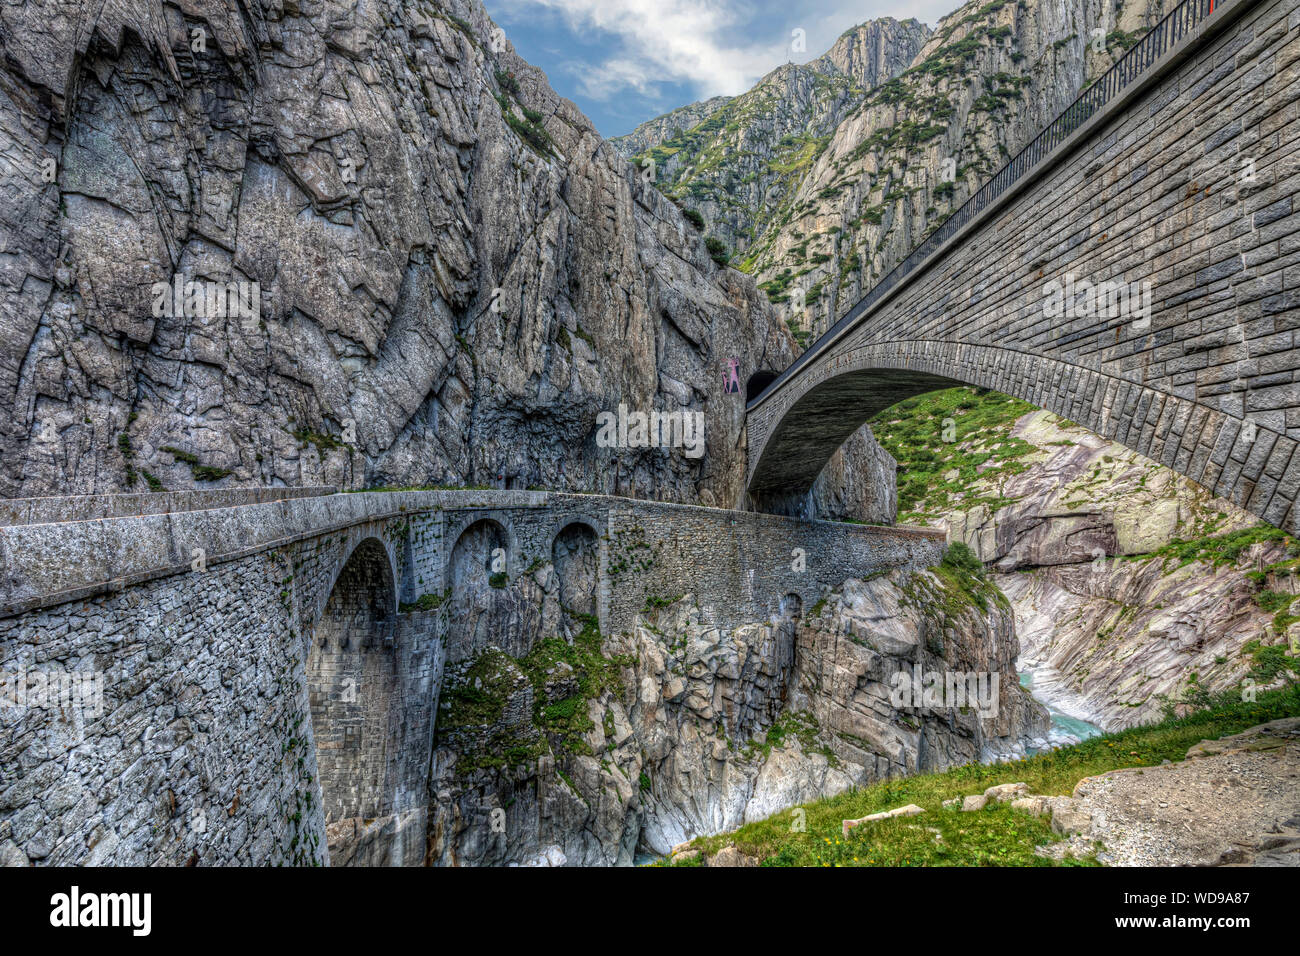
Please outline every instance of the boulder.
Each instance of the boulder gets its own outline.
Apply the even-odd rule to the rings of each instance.
[[[1045,815],[1050,809],[1047,797],[1036,795],[1021,797],[1011,800],[1011,809],[1024,811],[1036,816]]]
[[[753,867],[758,865],[758,860],[742,853],[732,845],[723,849],[707,859],[707,867]]]
[[[1080,808],[1073,801],[1068,804],[1062,803],[1055,807],[1052,812],[1052,828],[1055,833],[1063,835],[1070,835],[1084,832],[1092,822],[1092,814],[1088,811]]]
[[[1028,787],[1026,783],[1020,782],[997,785],[987,788],[984,793],[985,797],[1000,803],[1028,795]]]

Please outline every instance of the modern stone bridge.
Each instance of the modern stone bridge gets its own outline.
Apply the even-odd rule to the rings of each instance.
[[[747,406],[750,502],[761,510],[783,510],[808,491],[827,459],[854,430],[882,409],[914,394],[964,383],[996,389],[1053,411],[1148,456],[1279,526],[1295,527],[1300,471],[1300,358],[1295,337],[1300,315],[1300,15],[1294,0],[1190,0],[1140,43],[967,206]],[[1118,299],[1099,314],[1081,282],[1150,285],[1149,315]],[[1073,315],[1055,310],[1044,287],[1072,276],[1078,301]]]
[[[605,633],[627,630],[652,599],[694,594],[706,618],[724,626],[791,615],[848,576],[937,563],[945,543],[939,532],[827,523],[609,497],[510,491],[424,491],[335,494],[329,489],[269,489],[37,499],[0,504],[0,863],[420,863],[425,851],[429,764],[443,666],[487,644],[564,632],[568,612],[596,615]],[[73,674],[93,675],[103,695],[93,702],[40,695]]]

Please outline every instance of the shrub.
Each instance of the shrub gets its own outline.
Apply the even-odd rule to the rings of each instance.
[[[710,256],[717,265],[725,267],[730,260],[730,254],[726,246],[722,241],[715,237],[707,237],[705,241],[706,248]]]
[[[950,568],[978,575],[982,575],[984,571],[984,565],[972,549],[963,542],[954,542],[948,548],[941,563]]]

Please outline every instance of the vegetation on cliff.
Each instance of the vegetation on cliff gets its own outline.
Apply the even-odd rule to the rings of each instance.
[[[898,461],[898,506],[900,522],[923,522],[960,502],[965,509],[981,503],[996,507],[1005,500],[994,490],[973,497],[969,490],[978,483],[987,487],[1001,484],[999,479],[1023,472],[1026,466],[1020,459],[1036,450],[1032,444],[1008,434],[1015,421],[1035,408],[1028,403],[987,389],[960,387],[927,393],[901,402],[877,414],[869,423],[879,443]]]
[[[621,668],[627,659],[604,654],[599,626],[594,616],[580,615],[581,630],[570,640],[556,636],[539,641],[526,656],[516,660],[492,645],[447,675],[437,725],[438,743],[446,742],[458,754],[457,771],[463,773],[477,769],[510,768],[526,765],[548,751],[557,754],[591,752],[584,737],[594,727],[587,704],[608,692],[621,692]],[[508,707],[513,698],[526,692],[531,687],[532,710],[524,721]]]
[[[982,561],[1027,577],[998,579],[1016,607],[1022,653],[1057,670],[1093,722],[1113,729],[1157,715],[1162,696],[1209,694],[1236,687],[1247,678],[1264,687],[1300,670],[1300,659],[1291,650],[1292,638],[1300,638],[1300,606],[1295,607],[1300,543],[1284,531],[1267,524],[1156,463],[1064,419],[997,392],[963,386],[914,397],[882,411],[870,422],[879,443],[897,460],[900,520],[947,528],[953,540],[970,544]]]

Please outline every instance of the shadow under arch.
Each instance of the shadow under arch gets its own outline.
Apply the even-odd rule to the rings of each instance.
[[[336,865],[352,862],[357,848],[348,842],[357,822],[380,817],[391,810],[386,756],[391,744],[390,710],[393,699],[400,694],[399,664],[393,643],[397,594],[391,558],[382,540],[371,536],[358,543],[345,562],[312,629],[306,667],[312,731],[331,862]],[[390,846],[370,847],[367,863],[387,862]]]
[[[600,567],[600,551],[599,534],[591,524],[582,520],[574,520],[565,524],[556,534],[552,542],[551,559],[558,583],[560,604],[564,610],[574,615],[596,615],[598,611],[598,590]]]
[[[969,383],[931,373],[887,368],[849,371],[825,380],[807,391],[786,411],[764,443],[749,483],[749,497],[758,510],[780,512],[792,502],[801,502],[830,458],[851,435],[880,411],[916,395]]]

